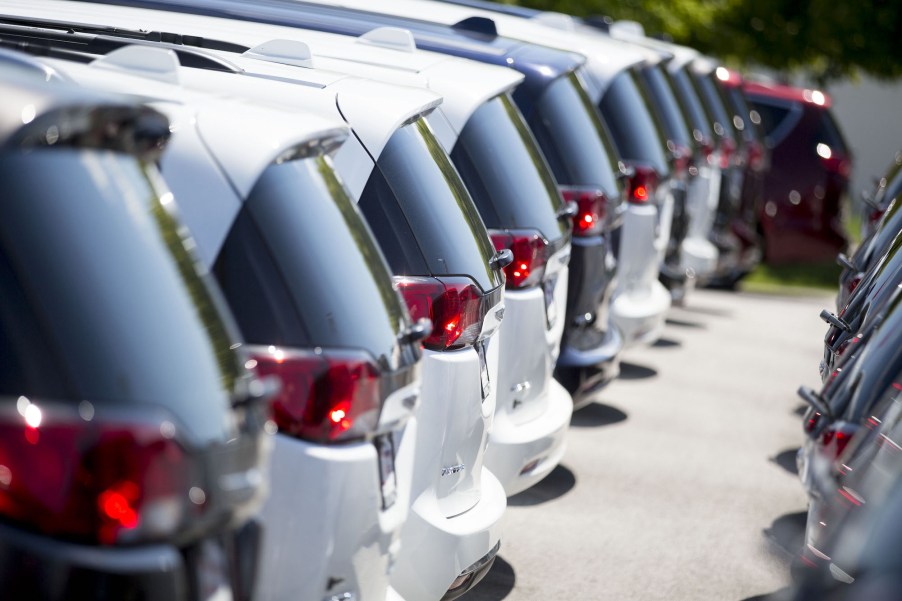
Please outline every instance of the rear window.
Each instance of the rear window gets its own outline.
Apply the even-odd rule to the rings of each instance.
[[[828,145],[832,150],[834,154],[838,153],[842,155],[848,156],[849,152],[841,132],[830,111],[826,109],[816,109],[819,115],[817,131],[815,143],[823,143]]]
[[[553,81],[538,99],[528,122],[559,184],[571,186],[596,186],[602,189],[609,198],[619,197],[620,191],[616,175],[618,171],[616,150],[610,141],[609,135],[576,75],[572,73]]]
[[[396,131],[387,143],[362,193],[359,205],[388,260],[390,266],[395,275],[458,275],[472,277],[486,292],[503,284],[502,275],[488,266],[496,251],[474,204],[457,171],[423,119],[419,119]]]
[[[556,216],[562,205],[556,184],[531,134],[525,125],[519,112],[507,96],[499,96],[483,105],[470,116],[450,156],[472,196],[487,228],[536,228],[549,240],[559,240],[570,228],[568,223]]]
[[[202,439],[222,437],[224,425],[223,417],[239,371],[232,345],[235,332],[221,317],[222,301],[204,280],[204,271],[187,251],[180,225],[171,214],[153,183],[155,177],[130,156],[98,151],[66,149],[36,149],[25,155],[6,153],[0,159],[0,177],[4,190],[3,218],[0,227],[0,395],[21,395],[101,403],[143,403],[164,406]]]
[[[794,104],[780,101],[754,97],[750,97],[749,101],[752,107],[760,116],[767,143],[771,148],[777,146],[795,126],[801,117],[801,108]]]
[[[367,227],[343,188],[326,158],[320,156],[271,165],[265,170],[241,209],[216,261],[214,271],[232,307],[246,340],[254,344],[314,347],[364,348],[386,368],[390,368],[398,334],[404,323],[405,315],[401,300],[394,290],[386,264]]]
[[[647,88],[650,96],[654,99],[661,123],[669,139],[678,144],[691,149],[694,143],[685,118],[676,99],[675,94],[668,79],[659,65],[649,65],[640,71],[640,78]]]
[[[600,109],[610,130],[621,157],[633,161],[638,161],[649,164],[661,174],[669,174],[669,167],[664,153],[663,136],[649,111],[649,104],[636,82],[633,71],[627,70],[617,75],[603,95],[600,104]]]
[[[699,75],[696,80],[698,84],[698,88],[703,99],[709,108],[710,114],[714,121],[713,127],[715,132],[720,136],[730,138],[735,142],[739,142],[733,122],[730,113],[725,106],[724,101],[713,78],[712,74]]]
[[[761,128],[760,116],[756,115],[752,115],[752,111],[749,106],[746,100],[745,95],[739,87],[731,87],[726,89],[730,102],[738,118],[743,119],[743,138],[748,141],[757,141],[763,143],[764,134]],[[757,123],[754,119],[757,118]]]
[[[702,139],[706,138],[713,142],[713,133],[711,124],[713,120],[709,119],[704,106],[700,99],[698,92],[685,68],[672,73],[673,82],[683,106],[692,125],[694,131],[701,135]]]

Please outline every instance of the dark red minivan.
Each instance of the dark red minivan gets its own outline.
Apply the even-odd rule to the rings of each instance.
[[[841,219],[843,197],[847,194],[852,165],[852,157],[841,132],[830,111],[831,103],[830,97],[821,91],[768,83],[745,82],[744,88],[751,106],[759,114],[766,133],[766,142],[771,154],[771,169],[765,178],[763,203],[760,216],[764,242],[764,260],[769,264],[833,261],[837,253],[845,249],[847,240]]]

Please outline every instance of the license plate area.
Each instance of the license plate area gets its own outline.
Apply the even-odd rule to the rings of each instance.
[[[374,440],[378,458],[382,504],[383,510],[387,510],[395,503],[397,495],[397,484],[395,470],[395,447],[392,435],[389,433],[383,435],[377,436]]]
[[[476,350],[479,358],[480,370],[480,379],[482,399],[484,401],[489,395],[491,391],[491,383],[488,370],[486,356],[486,341],[480,341],[476,343]]]

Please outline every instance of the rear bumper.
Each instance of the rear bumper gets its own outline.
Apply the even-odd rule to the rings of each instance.
[[[360,599],[381,599],[387,595],[390,565],[397,553],[402,523],[407,516],[417,420],[411,420],[394,435],[397,499],[387,510],[382,507],[379,458],[374,443],[366,442],[338,445],[319,445],[276,434],[271,461],[270,494],[261,513],[265,528],[263,560],[261,564],[257,599],[274,601],[288,598],[319,599],[349,593]]]
[[[617,326],[609,325],[597,346],[582,349],[572,344],[563,344],[555,371],[555,377],[572,396],[574,409],[578,409],[596,400],[598,393],[620,373],[620,353],[624,346],[624,340]]]
[[[161,544],[129,548],[117,547],[95,547],[64,542],[4,525],[0,525],[0,588],[3,598],[16,599],[55,600],[83,599],[100,600],[141,599],[147,601],[167,601],[195,599],[188,582],[193,576],[182,552],[174,546]]]
[[[441,511],[433,491],[427,490],[413,502],[409,516],[402,530],[402,546],[391,579],[391,586],[405,599],[421,601],[437,601],[443,598],[460,575],[491,553],[500,541],[501,520],[506,508],[506,495],[498,479],[487,469],[483,468],[481,475],[481,498],[475,506],[461,514],[448,518]]]
[[[485,465],[501,482],[507,495],[511,496],[529,488],[545,477],[560,463],[565,451],[566,435],[573,409],[573,403],[569,393],[556,381],[552,379],[547,387],[546,398],[542,401],[534,399],[529,402],[544,402],[546,408],[543,412],[524,424],[515,423],[508,412],[499,412],[496,416],[485,457]]]
[[[616,292],[611,304],[611,320],[620,330],[624,339],[624,346],[628,347],[637,344],[650,344],[655,342],[660,336],[663,331],[666,314],[671,305],[671,295],[659,282],[655,281],[644,291],[628,290]]]

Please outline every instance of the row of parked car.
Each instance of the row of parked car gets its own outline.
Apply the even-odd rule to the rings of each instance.
[[[489,570],[500,548],[506,499],[537,483],[559,465],[572,412],[591,402],[618,373],[621,349],[658,340],[671,302],[687,302],[695,285],[733,285],[763,258],[816,258],[844,247],[837,213],[850,159],[821,92],[749,82],[694,50],[647,37],[632,24],[586,20],[477,2],[344,2],[342,7],[294,0],[156,0],[112,1],[8,0],[0,7],[0,163],[8,201],[0,235],[3,431],[0,437],[0,585],[12,598],[410,600],[453,599],[472,589]]]
[[[902,565],[899,561],[900,519],[902,471],[902,339],[900,335],[902,275],[902,213],[899,209],[902,186],[898,155],[873,192],[867,195],[868,217],[863,226],[865,238],[852,256],[838,255],[842,269],[835,313],[824,310],[820,316],[830,325],[824,340],[824,358],[819,367],[824,387],[819,391],[803,387],[798,391],[809,407],[803,421],[806,437],[798,455],[799,474],[810,499],[804,545],[795,564],[801,577],[795,599],[861,599],[876,600],[897,598],[902,587]]]

